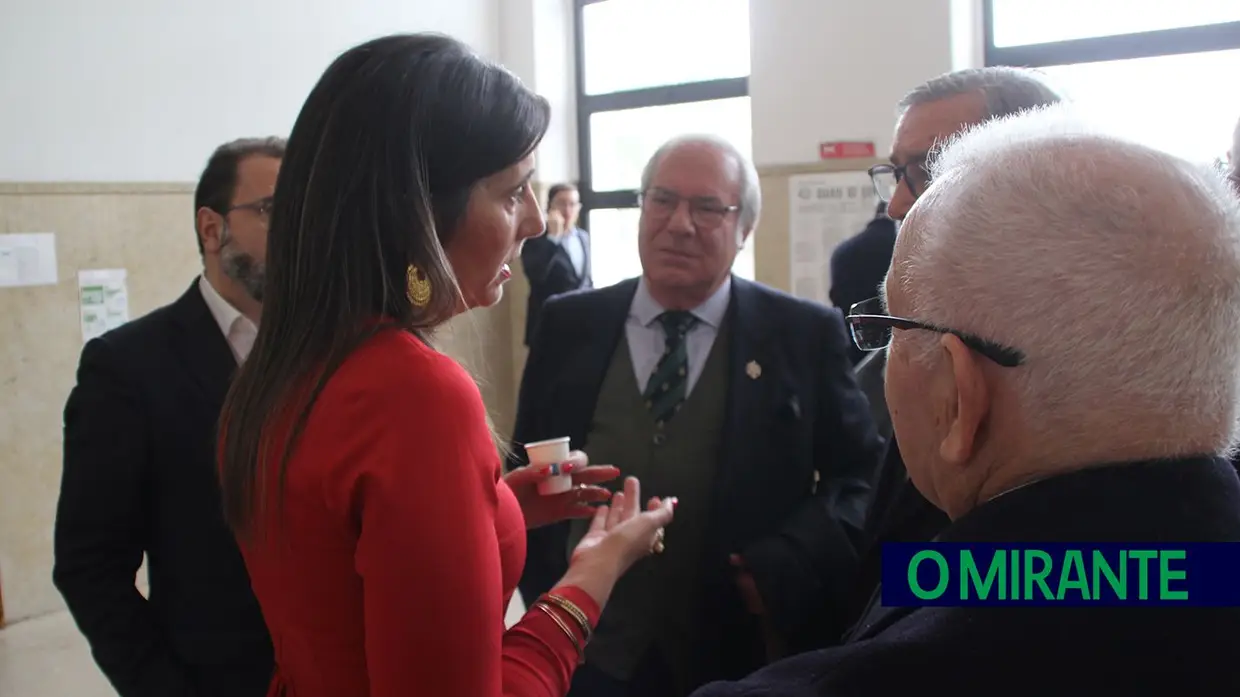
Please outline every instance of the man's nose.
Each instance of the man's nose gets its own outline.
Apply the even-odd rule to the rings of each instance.
[[[909,190],[906,182],[902,181],[896,188],[887,206],[887,216],[893,220],[900,221],[906,216],[916,199]]]
[[[670,231],[686,233],[693,233],[696,229],[692,219],[692,209],[689,201],[681,200],[676,206],[669,218],[666,226]]]
[[[519,230],[522,239],[536,237],[546,232],[546,222],[544,214],[540,206],[535,205],[529,207],[532,213]]]

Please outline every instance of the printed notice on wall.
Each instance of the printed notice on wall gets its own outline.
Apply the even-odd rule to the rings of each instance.
[[[48,285],[55,285],[58,280],[54,233],[9,233],[0,235],[0,288]]]
[[[830,305],[830,259],[833,251],[841,242],[863,230],[874,217],[878,201],[868,174],[863,171],[794,175],[789,181],[790,203],[790,241],[792,293],[799,297]]]
[[[123,269],[103,269],[101,270],[82,270],[78,271],[81,324],[84,343],[124,324],[129,318],[127,290],[127,272]]]

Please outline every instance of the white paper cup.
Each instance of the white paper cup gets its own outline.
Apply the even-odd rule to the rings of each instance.
[[[570,440],[568,436],[531,443],[524,445],[531,466],[552,466],[552,476],[538,483],[538,492],[543,495],[552,495],[570,491],[573,485],[571,474],[560,474],[560,466],[568,459],[570,451]]]

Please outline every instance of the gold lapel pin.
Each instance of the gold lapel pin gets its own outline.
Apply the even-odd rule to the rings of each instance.
[[[756,380],[761,376],[762,370],[760,365],[755,361],[751,360],[746,366],[746,374],[752,379]]]

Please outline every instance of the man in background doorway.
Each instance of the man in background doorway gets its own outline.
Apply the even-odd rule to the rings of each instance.
[[[548,195],[548,209],[546,219],[546,234],[529,240],[524,244],[521,255],[524,271],[530,285],[524,341],[527,346],[533,337],[543,304],[552,296],[576,290],[592,288],[590,241],[588,233],[577,226],[581,206],[579,190],[571,184],[561,183],[551,186]]]
[[[218,416],[233,373],[249,352],[257,332],[263,293],[267,228],[277,176],[286,146],[282,138],[236,140],[219,147],[209,159],[195,192],[195,228],[204,271],[177,301],[89,342],[83,349],[75,385],[65,406],[63,474],[54,533],[54,579],[97,662],[121,697],[263,697],[269,686],[273,665],[270,639],[233,536],[223,520],[215,464]],[[149,600],[140,595],[134,580],[145,553],[148,561]]]

